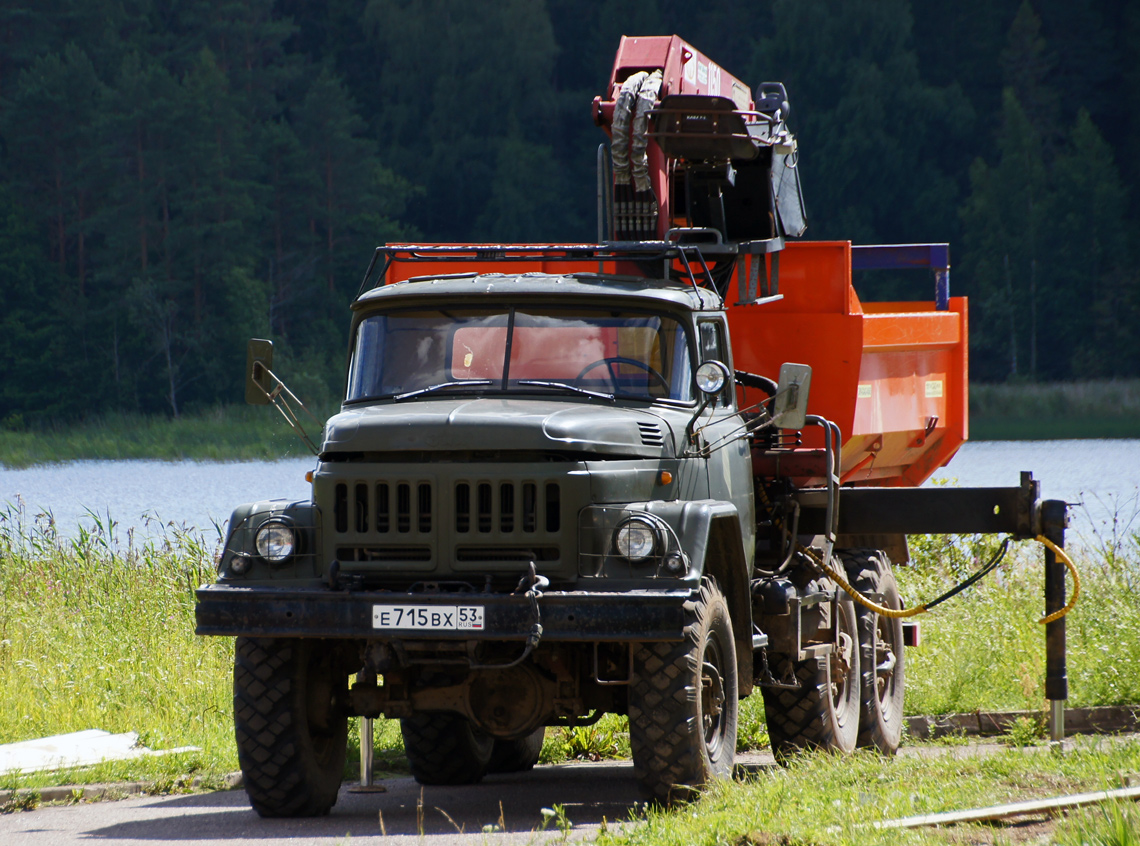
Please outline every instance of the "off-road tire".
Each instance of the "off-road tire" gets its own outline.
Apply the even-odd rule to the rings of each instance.
[[[522,738],[508,740],[495,738],[487,772],[492,773],[511,773],[532,770],[539,760],[545,736],[545,727],[540,727],[532,733]]]
[[[477,730],[468,719],[458,714],[447,712],[420,712],[401,720],[401,729],[406,755],[413,776],[417,782],[427,785],[453,785],[476,784],[487,773],[494,746],[494,737]]]
[[[347,674],[338,673],[329,651],[322,650],[318,640],[238,637],[235,644],[234,701],[235,734],[244,785],[253,808],[261,817],[300,817],[325,815],[335,805],[344,773],[347,745]]]
[[[693,799],[697,790],[716,778],[731,778],[736,744],[738,712],[738,685],[736,655],[731,619],[725,598],[714,580],[704,579],[698,597],[685,604],[686,624],[682,641],[646,643],[635,645],[628,706],[631,748],[635,775],[648,798],[664,804]]]
[[[901,743],[905,687],[905,655],[902,619],[884,617],[856,603],[855,609],[859,631],[861,682],[858,747],[875,749],[887,755],[894,755]],[[902,605],[896,581],[888,558],[882,551],[869,549],[854,549],[839,551],[849,582],[859,593],[882,596],[878,603],[895,610],[901,609]]]
[[[769,655],[770,668],[776,680],[795,679],[799,687],[789,688],[766,687],[762,689],[768,734],[773,752],[779,761],[801,750],[818,749],[845,754],[855,748],[858,733],[860,698],[859,651],[857,647],[857,625],[853,604],[848,600],[839,602],[840,632],[848,643],[849,669],[832,685],[833,670],[839,666],[839,656],[834,652],[830,655],[798,661],[788,654],[776,653]]]

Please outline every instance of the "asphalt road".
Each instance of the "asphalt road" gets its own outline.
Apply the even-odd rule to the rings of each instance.
[[[383,779],[384,793],[353,793],[347,784],[328,817],[296,820],[262,820],[250,809],[243,790],[160,797],[139,796],[118,801],[51,807],[0,816],[0,843],[4,846],[69,846],[99,842],[121,844],[187,843],[196,846],[307,844],[405,843],[426,846],[472,846],[541,843],[560,840],[564,834],[551,823],[544,832],[542,809],[561,804],[572,826],[570,839],[591,838],[605,820],[607,825],[621,824],[637,812],[640,800],[629,761],[540,766],[528,773],[489,776],[479,785],[458,788],[422,787],[409,778]],[[769,766],[762,755],[738,756],[738,766],[753,769]],[[484,827],[504,823],[502,832],[486,833]]]
[[[628,824],[643,808],[630,761],[608,761],[539,766],[529,773],[492,775],[477,785],[462,787],[422,787],[407,776],[380,780],[384,793],[355,793],[353,783],[342,786],[338,802],[326,818],[263,820],[250,809],[244,790],[155,797],[147,796],[63,806],[45,806],[33,811],[0,815],[0,846],[90,846],[94,843],[152,846],[156,843],[184,843],[193,846],[291,846],[375,843],[427,846],[501,846],[592,839],[603,824],[612,827]],[[983,741],[961,746],[912,746],[899,749],[902,756],[948,756],[962,758],[991,754],[1008,746]],[[769,752],[749,752],[736,754],[736,776],[759,776],[777,767]],[[544,828],[543,809],[552,809],[559,803],[572,827],[565,834],[549,821]]]

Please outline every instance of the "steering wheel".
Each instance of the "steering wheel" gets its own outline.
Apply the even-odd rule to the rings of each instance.
[[[575,382],[581,382],[589,371],[604,365],[608,370],[611,382],[616,386],[618,382],[615,365],[622,364],[629,364],[644,370],[652,377],[669,393],[669,384],[665,377],[646,363],[635,359],[618,356],[599,359],[585,366],[576,377]]]

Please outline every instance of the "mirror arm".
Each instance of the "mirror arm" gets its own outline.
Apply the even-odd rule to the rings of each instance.
[[[697,434],[696,425],[699,418],[715,399],[716,394],[707,395],[689,422],[686,428],[686,436],[685,441],[686,445],[685,454],[690,455],[689,449],[694,445]],[[699,449],[696,454],[699,456],[701,452]]]
[[[257,387],[282,415],[288,424],[315,456],[320,452],[306,431],[293,406],[298,407],[309,416],[318,429],[323,428],[322,424],[273,371],[259,361],[254,363],[253,370]],[[272,381],[272,390],[267,390],[260,381],[263,376]]]

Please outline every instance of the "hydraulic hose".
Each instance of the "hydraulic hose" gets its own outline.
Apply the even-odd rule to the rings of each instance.
[[[976,573],[934,600],[907,609],[891,609],[874,602],[854,589],[846,579],[814,552],[800,545],[800,551],[804,553],[831,578],[857,603],[886,618],[908,618],[922,614],[978,581],[995,568],[1005,555],[1010,539],[1006,538],[995,557]],[[1038,622],[1043,625],[1054,622],[1064,617],[1076,606],[1080,592],[1080,578],[1074,563],[1064,550],[1046,537],[1039,535],[1034,539],[1051,550],[1067,567],[1073,578],[1073,591],[1071,599],[1064,607],[1042,618]]]
[[[921,605],[905,609],[891,609],[876,603],[861,594],[847,582],[847,580],[826,563],[815,553],[806,547],[800,546],[800,551],[804,553],[831,578],[857,603],[887,618],[905,618],[915,616],[928,610],[928,605]]]
[[[613,162],[614,179],[616,184],[629,184],[631,180],[630,173],[630,127],[638,93],[642,84],[649,74],[644,71],[632,74],[623,84],[617,98],[611,128],[612,136],[611,151]]]
[[[1064,607],[1042,618],[1038,621],[1041,625],[1046,625],[1062,618],[1069,613],[1076,604],[1080,593],[1081,586],[1078,572],[1071,559],[1062,548],[1043,535],[1039,535],[1035,539],[1051,551],[1065,564],[1073,578],[1073,590],[1071,599]]]

